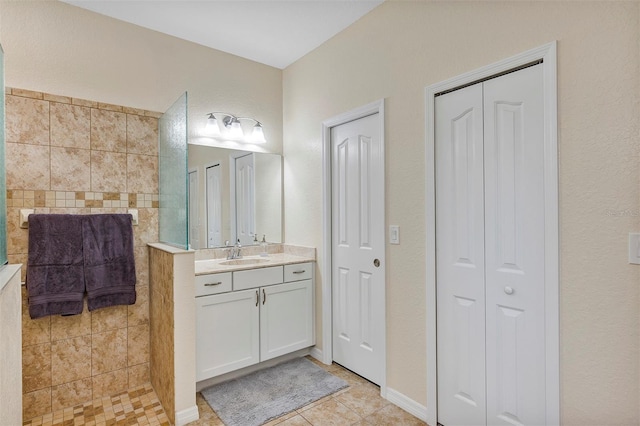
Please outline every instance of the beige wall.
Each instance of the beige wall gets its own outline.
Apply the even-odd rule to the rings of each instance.
[[[223,111],[242,116],[252,117],[262,122],[268,143],[259,148],[268,152],[282,152],[282,91],[280,70],[106,17],[57,1],[12,1],[2,0],[1,35],[6,61],[5,83],[10,86],[156,111],[164,111],[186,90],[189,94],[189,138],[198,138],[206,122],[206,112]]]
[[[320,123],[325,119],[383,97],[386,103],[386,223],[401,226],[401,246],[387,246],[387,385],[422,404],[426,404],[425,249],[425,182],[424,87],[558,39],[559,164],[561,267],[560,310],[561,414],[564,424],[637,424],[640,420],[638,409],[639,385],[639,297],[640,267],[627,264],[627,233],[640,230],[639,205],[639,137],[640,105],[639,2],[430,2],[388,1],[284,71],[283,88],[285,179],[286,242],[322,248],[321,190],[322,170]]]

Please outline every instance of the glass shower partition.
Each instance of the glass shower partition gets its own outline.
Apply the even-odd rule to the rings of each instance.
[[[187,161],[188,157],[187,146],[187,94],[186,92],[159,118],[159,238],[160,242],[184,249],[189,249],[188,232],[188,203],[187,199],[188,189]]]

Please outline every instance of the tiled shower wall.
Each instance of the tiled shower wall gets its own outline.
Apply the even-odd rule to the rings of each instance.
[[[28,230],[19,228],[19,209],[35,208],[36,213],[126,213],[127,208],[138,208],[140,225],[134,227],[134,246],[137,276],[137,301],[135,305],[114,307],[88,312],[86,308],[81,315],[65,317],[55,316],[31,320],[28,314],[26,292],[23,287],[23,403],[25,420],[56,410],[122,391],[149,382],[149,288],[147,243],[158,240],[158,174],[157,137],[158,113],[55,95],[16,89],[6,89],[6,149],[8,252],[9,262],[27,264]]]

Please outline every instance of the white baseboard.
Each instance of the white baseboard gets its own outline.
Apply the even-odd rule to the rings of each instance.
[[[387,386],[386,391],[386,398],[387,400],[418,418],[426,422],[427,416],[427,407],[418,403],[401,393]]]
[[[310,351],[310,356],[317,360],[326,364],[328,364],[327,363],[324,359],[323,351],[317,348],[318,347],[312,347]],[[329,365],[330,363],[330,362],[328,363]]]
[[[182,410],[176,413],[175,426],[182,426],[199,419],[199,413],[197,405],[184,410]]]

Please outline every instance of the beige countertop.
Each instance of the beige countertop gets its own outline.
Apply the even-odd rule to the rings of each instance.
[[[315,262],[315,257],[295,255],[287,253],[274,253],[265,257],[257,256],[245,256],[241,259],[227,260],[226,258],[218,259],[195,260],[195,276],[214,273],[227,272],[251,269],[255,269],[308,262]],[[252,262],[243,264],[233,264],[237,260],[244,262]],[[229,261],[231,264],[224,264]]]

